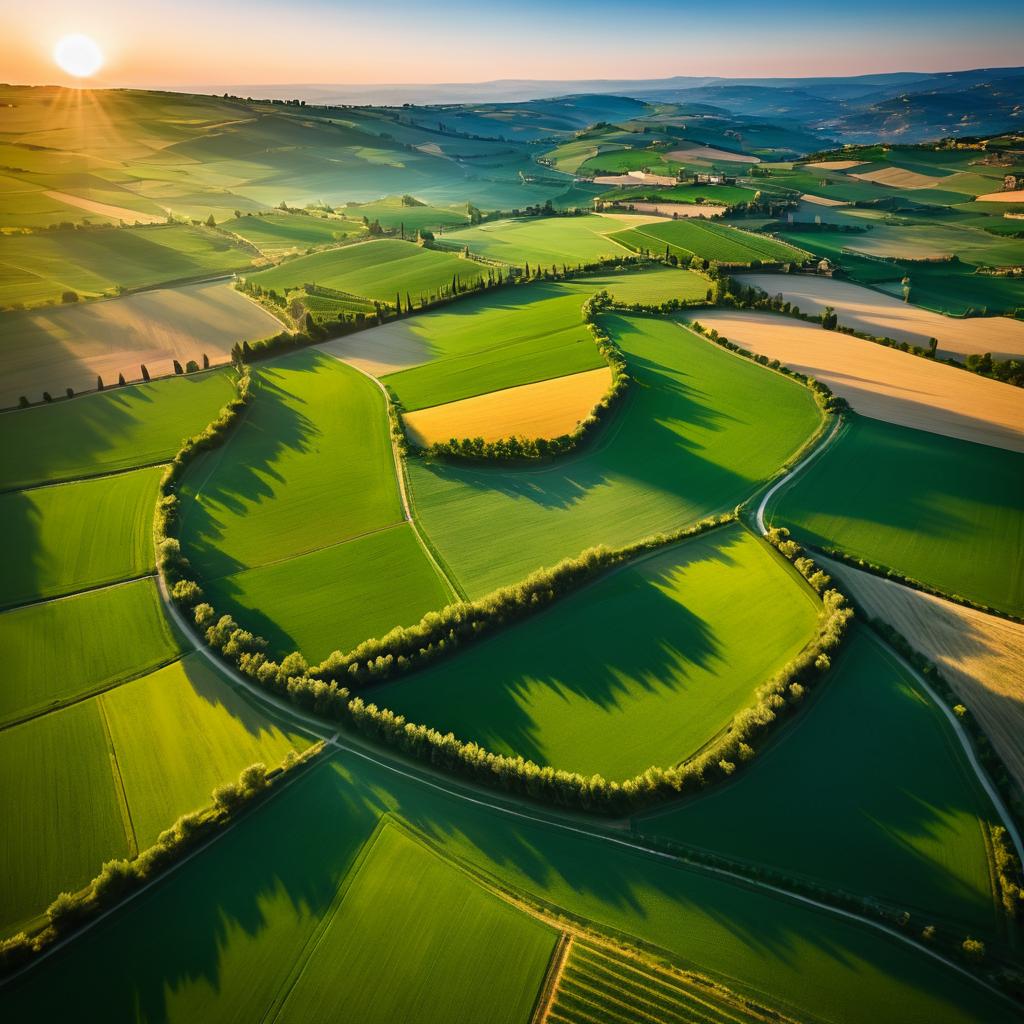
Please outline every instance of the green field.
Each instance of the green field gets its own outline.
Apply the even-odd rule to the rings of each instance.
[[[890,568],[938,589],[1017,615],[1024,614],[1024,565],[1008,553],[1020,540],[1024,509],[1024,458],[1021,454],[855,416],[837,442],[772,500],[768,519],[792,527],[799,538],[819,546],[837,547],[850,554]]]
[[[985,827],[999,821],[943,714],[866,628],[856,626],[828,681],[803,712],[803,720],[777,737],[744,771],[744,777],[673,808],[636,819],[635,828],[645,835],[667,836],[747,862],[755,862],[844,891],[885,900],[900,911],[909,909],[919,928],[928,923],[947,924],[954,930],[999,935],[1000,924],[992,890]]]
[[[726,727],[736,712],[751,702],[755,689],[801,649],[813,634],[819,604],[811,592],[767,545],[736,524],[695,538],[602,577],[598,582],[432,668],[373,689],[371,699],[408,717],[501,753],[520,754],[540,764],[615,779],[630,778],[652,765],[668,766],[685,760]],[[567,638],[587,636],[586,644],[567,642]]]
[[[10,673],[0,693],[0,723],[21,719],[102,689],[172,660],[179,652],[178,636],[164,615],[154,580],[145,579],[0,612],[0,634]]]
[[[226,369],[175,378],[84,396],[71,401],[0,414],[0,426],[7,446],[0,476],[0,489],[6,490],[38,483],[60,481],[167,461],[175,454],[184,438],[205,428],[224,404],[234,397],[233,374]]]
[[[364,225],[358,221],[294,213],[262,213],[257,215],[249,214],[239,218],[233,218],[218,225],[223,229],[238,235],[267,255],[274,258],[314,247],[325,246],[363,234],[366,230]]]
[[[616,301],[627,304],[636,303],[647,305],[658,305],[673,299],[684,301],[705,301],[711,283],[706,277],[692,271],[662,266],[655,266],[639,270],[611,271],[580,279],[591,287],[607,289]]]
[[[427,534],[467,593],[478,597],[594,544],[620,545],[692,522],[710,513],[733,508],[782,465],[814,432],[820,420],[813,398],[802,386],[724,351],[673,323],[651,318],[605,316],[602,321],[621,346],[636,382],[606,428],[579,454],[537,468],[469,466],[411,460],[408,469],[416,513]]]
[[[158,671],[103,694],[99,698],[124,790],[137,847],[144,850],[180,815],[210,804],[212,790],[223,782],[234,781],[245,767],[261,761],[270,769],[280,764],[289,751],[305,749],[310,740],[286,726],[280,727],[252,699],[230,686],[198,651]]]
[[[748,264],[754,261],[780,262],[804,260],[805,254],[775,239],[742,231],[720,224],[693,219],[684,219],[645,225],[617,232],[612,237],[632,250],[659,256],[666,252],[687,259],[694,256],[719,262]]]
[[[470,222],[466,207],[443,207],[420,204],[407,205],[400,196],[393,196],[374,202],[347,205],[343,210],[345,217],[360,220],[365,217],[370,223],[377,221],[385,229],[405,231],[406,237],[412,237],[421,228],[434,229],[461,226]]]
[[[101,228],[42,232],[25,235],[0,234],[0,308],[21,304],[28,306],[60,301],[63,291],[70,290],[83,297],[114,293],[117,288],[134,289],[160,283],[244,269],[252,263],[253,254],[227,235],[210,229],[181,225],[159,225],[136,228]]]
[[[154,566],[152,522],[162,468],[156,467],[111,476],[0,494],[0,554],[6,569],[0,588],[0,607],[59,595],[144,574]]]
[[[600,198],[605,202],[626,204],[645,200],[660,203],[675,203],[690,204],[701,202],[711,205],[731,206],[741,203],[751,202],[755,195],[755,190],[735,185],[711,185],[687,183],[672,186],[655,188],[650,186],[624,187],[615,188],[603,193]]]
[[[468,246],[473,253],[519,267],[529,264],[533,266],[572,265],[625,256],[629,251],[608,237],[621,227],[621,222],[613,218],[589,214],[580,216],[500,220],[457,231],[448,232],[443,236],[446,243]]]
[[[282,294],[288,289],[310,283],[343,291],[374,300],[393,303],[400,292],[404,303],[407,295],[416,302],[439,295],[442,289],[450,286],[455,276],[461,284],[470,284],[482,277],[483,265],[447,253],[431,250],[397,239],[383,239],[346,246],[289,260],[275,267],[249,275],[247,281]]]

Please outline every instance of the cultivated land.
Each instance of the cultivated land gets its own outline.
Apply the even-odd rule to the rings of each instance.
[[[783,262],[804,259],[803,253],[789,245],[763,235],[758,235],[721,224],[690,219],[670,222],[665,221],[633,228],[615,233],[612,238],[634,251],[659,256],[666,253],[688,259],[695,256],[725,263],[749,264],[754,261]]]
[[[524,385],[405,414],[403,420],[410,440],[422,447],[456,438],[481,438],[492,441],[513,436],[531,438],[552,438],[571,433],[607,391],[613,381],[609,368],[600,368],[549,380]]]
[[[673,323],[655,319],[606,316],[601,320],[621,346],[637,382],[605,428],[581,453],[535,468],[412,462],[407,469],[418,518],[452,574],[469,594],[477,597],[595,544],[619,545],[693,522],[710,513],[733,508],[782,465],[815,431],[821,419],[810,395],[802,386],[727,353]],[[501,522],[502,530],[494,534],[492,524]]]
[[[828,449],[771,500],[768,519],[777,525],[791,525],[800,537],[822,547],[836,547],[856,557],[888,567],[948,594],[955,595],[1017,615],[1024,613],[1024,570],[1020,561],[1007,556],[1021,545],[1024,520],[1024,455],[998,448],[979,445],[857,417]]]
[[[754,165],[761,162],[757,156],[727,151],[704,145],[688,144],[673,150],[668,154],[668,158],[683,162],[695,161],[700,162],[715,162],[719,161],[738,162]]]
[[[311,247],[328,246],[360,236],[366,232],[366,227],[359,221],[336,217],[327,217],[290,213],[261,213],[257,216],[250,213],[245,216],[229,220],[220,225],[226,231],[230,231],[255,247],[266,256],[273,258],[304,252]]]
[[[782,867],[785,871],[856,894],[876,897],[923,922],[955,922],[989,935],[998,934],[998,917],[991,890],[984,826],[996,823],[994,811],[971,771],[944,715],[921,691],[913,679],[863,627],[855,626],[851,641],[838,658],[834,674],[805,711],[806,719],[759,754],[743,778],[674,808],[636,819],[640,833],[673,837],[692,846],[715,849],[743,861]]]
[[[728,725],[732,717],[753,699],[754,691],[811,639],[820,606],[813,594],[766,544],[735,524],[686,541],[610,574],[538,615],[505,630],[435,667],[373,689],[371,698],[417,722],[428,722],[492,750],[525,756],[539,764],[617,779],[632,777],[653,764],[661,766],[683,762]],[[566,645],[564,639],[585,632],[590,638],[584,649]]]
[[[40,401],[43,390],[61,398],[68,386],[77,392],[95,390],[99,375],[107,386],[116,384],[120,373],[129,381],[139,381],[143,364],[152,376],[171,375],[175,358],[183,366],[192,359],[201,366],[205,355],[213,365],[228,362],[234,344],[264,338],[281,332],[281,322],[224,281],[155,290],[124,297],[90,303],[6,314],[0,348],[7,372],[0,396],[1,405],[14,406],[23,394],[32,402]]]
[[[1018,388],[858,338],[822,329],[819,325],[776,314],[756,311],[698,310],[691,318],[736,344],[824,382],[864,416],[941,435],[1024,453],[1024,405]]]
[[[827,559],[820,560],[827,571],[842,582],[843,587],[869,616],[885,621],[899,631],[913,647],[937,666],[944,679],[952,686],[981,725],[1018,783],[1024,785],[1024,685],[1019,668],[1024,662],[1024,625],[977,611]]]

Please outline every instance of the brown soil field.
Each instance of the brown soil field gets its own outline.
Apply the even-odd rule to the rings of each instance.
[[[832,278],[803,275],[749,274],[736,277],[745,284],[760,288],[772,295],[780,293],[804,313],[820,314],[827,305],[834,308],[842,325],[871,334],[927,348],[931,337],[938,339],[940,357],[961,359],[968,355],[990,353],[997,359],[1024,358],[1024,322],[1006,317],[953,318],[904,302],[900,299],[853,283]]]
[[[363,332],[329,341],[320,346],[322,351],[373,376],[378,377],[427,362],[433,357],[429,348],[419,336],[404,322],[385,324]]]
[[[403,418],[411,440],[422,446],[455,438],[482,437],[488,442],[516,435],[532,439],[558,437],[575,429],[610,387],[611,371],[606,366],[596,369],[536,383],[524,385],[405,414]]]
[[[932,361],[774,313],[716,310],[700,311],[692,318],[743,348],[766,356],[825,383],[865,416],[935,433],[1024,453],[1024,405],[1019,388]]]
[[[154,214],[138,212],[127,208],[95,201],[58,191],[44,191],[47,197],[101,216],[125,221],[126,223],[159,224],[166,222],[166,214]]]
[[[660,217],[671,217],[675,214],[678,218],[709,218],[725,213],[728,208],[721,206],[707,205],[688,203],[664,203],[630,202],[629,206],[638,213],[651,214],[656,214]]]
[[[668,176],[638,171],[631,171],[625,174],[615,175],[601,175],[594,178],[595,184],[610,185],[627,185],[648,184],[660,186],[672,186],[678,184],[676,178]]]
[[[1024,190],[995,192],[977,196],[975,201],[987,202],[1024,203]]]
[[[805,202],[827,207],[839,207],[848,206],[849,202],[809,194],[805,194],[800,197]]]
[[[1024,625],[964,607],[816,555],[823,568],[841,582],[856,602],[873,618],[879,618],[896,628],[916,649],[934,663],[983,728],[1018,783],[1024,788]]]
[[[0,406],[16,405],[21,395],[38,402],[44,389],[57,397],[71,386],[76,392],[95,389],[97,374],[108,384],[116,383],[119,372],[129,381],[141,379],[140,364],[145,364],[153,377],[173,372],[173,360],[202,362],[204,352],[213,364],[228,362],[231,348],[236,342],[259,339],[281,332],[282,326],[273,316],[224,281],[147,291],[127,296],[80,304],[4,313],[0,322],[0,348],[5,368],[0,391]]]
[[[865,162],[854,160],[827,160],[808,163],[804,166],[812,168],[827,170],[844,171],[861,165]]]
[[[942,179],[897,167],[885,167],[877,170],[853,174],[850,177],[866,181],[879,183],[891,187],[909,189],[941,187]]]
[[[695,160],[704,161],[728,161],[749,164],[758,164],[762,161],[757,156],[739,154],[697,144],[692,144],[680,148],[669,153],[667,158],[683,162]]]

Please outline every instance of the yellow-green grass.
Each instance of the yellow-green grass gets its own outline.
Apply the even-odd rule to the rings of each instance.
[[[0,612],[0,635],[9,673],[0,692],[0,723],[19,720],[108,687],[173,660],[179,654],[179,637],[165,616],[154,581],[148,578]]]
[[[346,246],[289,260],[275,267],[249,275],[247,280],[263,288],[283,294],[285,290],[309,283],[345,291],[370,299],[394,304],[399,293],[404,303],[407,296],[417,303],[426,298],[435,297],[452,284],[453,276],[463,285],[471,284],[480,278],[484,269],[481,264],[446,253],[427,249],[399,239],[381,239]]]
[[[468,593],[478,597],[594,544],[619,545],[694,522],[707,514],[732,508],[778,470],[816,430],[821,419],[810,393],[796,383],[712,345],[673,322],[643,317],[605,316],[602,321],[624,351],[630,372],[637,379],[613,418],[581,453],[539,467],[467,465],[411,460],[408,469],[416,514],[444,561]]]
[[[383,394],[374,383],[354,369],[314,349],[306,349],[260,369],[250,405],[225,444],[191,464],[180,488],[182,545],[200,576],[208,580],[322,548],[402,521],[402,516]]]
[[[195,652],[166,667],[99,696],[119,770],[138,848],[145,849],[180,815],[209,805],[214,787],[233,780],[249,765],[260,761],[270,768],[278,766],[289,752],[305,749],[310,740],[287,725],[281,727],[247,696],[230,686],[201,653]]]
[[[422,830],[447,854],[570,913],[659,948],[664,957],[725,982],[734,991],[775,1007],[797,1019],[906,1024],[907,1020],[981,1024],[1013,1019],[1012,1006],[960,973],[887,935],[827,912],[658,857],[498,811],[424,785],[353,755],[338,754],[236,825],[215,844],[92,931],[88,942],[73,942],[0,991],[0,1012],[7,1018],[106,1020],[136,1018],[140,1007],[170,1024],[200,1020],[260,1020],[291,980],[297,952],[311,947],[363,845],[386,811]],[[435,899],[405,935],[392,931],[401,948],[453,908]],[[83,1002],[80,994],[103,977],[103,999]],[[381,974],[348,972],[361,984]]]
[[[569,266],[628,255],[629,250],[608,236],[622,227],[620,222],[612,218],[588,215],[545,218],[514,219],[490,222],[469,228],[445,233],[445,243],[469,246],[471,251],[490,259],[521,267],[529,263],[531,268],[539,264],[546,268]]]
[[[0,559],[6,567],[0,586],[0,608],[139,576],[153,568],[152,522],[162,468],[154,467],[121,474],[0,494]]]
[[[253,254],[228,235],[211,229],[180,225],[160,225],[141,228],[101,228],[0,236],[0,307],[21,304],[28,306],[60,301],[64,291],[73,291],[82,297],[113,293],[117,287],[132,289],[209,274],[226,273],[250,266]]]
[[[239,236],[270,257],[278,257],[316,247],[328,245],[361,235],[366,231],[365,225],[358,221],[294,213],[249,214],[223,222],[220,227]]]
[[[755,190],[741,186],[727,185],[709,185],[685,183],[667,187],[658,187],[644,186],[639,182],[636,187],[615,188],[603,193],[600,198],[606,203],[627,203],[648,200],[662,204],[673,203],[693,204],[698,201],[712,205],[730,206],[751,201],[755,194]]]
[[[909,909],[918,925],[947,924],[956,932],[998,934],[1000,913],[992,891],[985,828],[999,822],[945,717],[914,680],[864,627],[854,627],[846,648],[839,655],[827,683],[801,713],[804,719],[779,735],[730,784],[673,809],[637,819],[636,829],[767,866],[840,890],[886,901],[900,911]]]
[[[822,547],[836,547],[852,555],[895,570],[950,595],[956,595],[1017,615],[1024,614],[1024,564],[1012,554],[1019,551],[1024,533],[1024,454],[855,416],[836,442],[772,500],[768,517],[774,524],[790,526],[800,538]]]
[[[420,228],[436,229],[464,225],[470,221],[465,204],[460,207],[446,207],[423,204],[406,205],[400,196],[393,196],[379,201],[359,204],[348,204],[342,209],[346,217],[361,220],[364,216],[370,222],[378,221],[385,229],[405,230],[406,237],[413,237]]]
[[[608,576],[439,665],[374,689],[371,699],[409,717],[501,753],[522,755],[539,764],[616,779],[630,778],[652,765],[667,766],[685,760],[726,727],[736,713],[751,702],[755,691],[811,639],[820,605],[812,592],[771,548],[740,525],[733,525],[668,548]]]
[[[309,960],[292,968],[298,979],[284,998],[276,1020],[282,1024],[330,1018],[340,1004],[352,1020],[373,1024],[410,1020],[424,1024],[479,1020],[503,1024],[527,1024],[558,936],[556,930],[484,889],[470,877],[418,843],[401,829],[385,821],[349,878],[337,907],[323,924]]]
[[[379,329],[403,337],[404,347],[422,354],[423,364],[387,376],[383,379],[408,412],[502,389],[601,367],[605,364],[582,317],[582,303],[597,289],[589,283],[557,283],[541,282],[509,291],[469,298],[438,311]]]
[[[635,227],[616,233],[611,237],[636,252],[648,252],[657,257],[666,253],[685,258],[695,257],[729,263],[800,261],[806,258],[807,254],[775,239],[696,219],[682,219]]]
[[[116,783],[111,768],[111,751],[101,716],[95,701],[88,701],[0,732],[0,818],[4,823],[4,840],[0,845],[0,934],[7,936],[38,917],[61,890],[75,891],[95,875],[105,860],[129,855],[130,849]]]
[[[454,598],[428,559],[409,524],[403,523],[348,541],[218,579],[202,581],[208,599],[221,613],[227,613],[268,640],[272,656],[280,657],[298,649],[313,664],[335,650],[348,651],[370,637],[380,637],[396,625],[409,626],[419,621],[423,614],[446,606]]]
[[[232,371],[220,370],[190,376],[177,377],[124,388],[114,389],[64,402],[0,414],[0,433],[4,447],[4,458],[0,467],[0,489],[14,489],[37,483],[66,480],[170,460],[185,437],[202,430],[234,395]]]
[[[658,305],[674,299],[681,301],[696,301],[706,299],[711,283],[706,277],[693,271],[657,266],[640,270],[612,271],[580,279],[591,287],[607,289],[616,301],[626,304],[637,303],[648,305]]]

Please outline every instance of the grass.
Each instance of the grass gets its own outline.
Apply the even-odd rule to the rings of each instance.
[[[470,219],[464,204],[462,207],[443,207],[426,204],[406,205],[400,196],[391,196],[379,201],[360,204],[350,204],[344,208],[344,215],[354,219],[367,218],[369,222],[378,221],[384,229],[404,229],[407,237],[412,236],[421,228],[435,229],[466,225]]]
[[[752,201],[756,190],[734,185],[713,185],[684,183],[678,185],[661,188],[640,185],[633,187],[615,188],[603,193],[601,197],[604,202],[626,203],[644,201],[663,203],[680,203],[689,204],[701,202],[711,205],[731,206]]]
[[[481,277],[481,265],[447,253],[426,249],[398,239],[380,239],[300,257],[247,276],[250,282],[282,294],[289,288],[311,283],[348,292],[370,299],[394,304],[399,292],[404,303],[407,294],[416,301],[440,294],[442,289],[451,285],[454,276],[463,284],[470,284]]]
[[[310,247],[330,245],[365,233],[365,226],[358,221],[293,213],[263,213],[256,215],[250,214],[223,222],[219,227],[238,235],[267,255],[274,258],[305,250]]]
[[[231,371],[219,370],[191,376],[172,378],[104,392],[44,406],[0,414],[7,447],[0,477],[0,489],[19,488],[38,483],[61,481],[169,461],[186,436],[204,429],[222,406],[234,396]]]
[[[613,779],[631,778],[653,764],[663,766],[684,761],[728,725],[735,713],[751,702],[755,690],[811,639],[819,606],[811,593],[764,543],[737,524],[687,541],[612,573],[555,604],[550,610],[516,624],[440,665],[373,689],[371,699],[406,716],[502,753],[520,754],[537,763]],[[586,645],[566,644],[566,637],[589,637]]]
[[[694,256],[726,263],[748,264],[754,261],[782,262],[803,260],[805,254],[775,239],[736,230],[728,226],[691,219],[684,219],[644,225],[615,233],[612,237],[634,251],[661,255],[666,251],[679,257],[690,258]]]
[[[161,470],[157,467],[85,481],[0,494],[0,555],[7,568],[0,586],[0,607],[55,596],[144,574],[153,567],[152,522]]]
[[[430,837],[441,851],[570,913],[657,946],[674,963],[695,968],[800,1019],[869,1019],[878,1024],[904,1024],[909,1020],[986,1023],[1010,1017],[1009,1006],[958,973],[895,940],[833,915],[658,858],[537,822],[505,815],[422,785],[354,756],[341,754],[301,779],[147,894],[100,924],[85,942],[74,942],[0,992],[0,1010],[9,1018],[128,1020],[140,1011],[169,1023],[202,1019],[261,1020],[291,979],[296,952],[313,946],[364,843],[388,811]],[[451,918],[434,915],[459,909],[455,900],[433,900],[412,926],[391,928],[388,939],[404,952],[418,935]],[[481,977],[473,950],[464,954],[465,983],[437,981],[437,997]],[[98,975],[104,978],[102,1006],[82,1002],[81,994]],[[384,885],[405,886],[409,879],[383,866]],[[404,898],[418,906],[432,892],[423,884]],[[444,939],[461,952],[460,932],[449,927]],[[495,991],[505,992],[500,974],[486,978]],[[352,970],[345,974],[365,986],[367,974]],[[380,999],[395,1000],[403,987],[397,984]],[[397,959],[385,977],[406,967]],[[498,966],[511,956],[495,955]]]
[[[177,656],[179,649],[177,635],[165,617],[153,580],[144,579],[0,613],[0,633],[10,675],[0,694],[0,723],[16,720],[75,699],[162,664]]]
[[[159,225],[141,228],[100,228],[13,235],[0,234],[0,307],[21,304],[30,306],[59,301],[64,290],[72,290],[82,297],[114,293],[117,288],[132,289],[209,274],[224,273],[250,266],[253,255],[229,236],[213,230],[183,225]]]
[[[410,526],[404,523],[348,541],[212,581],[203,580],[207,596],[219,611],[229,613],[267,639],[273,656],[279,657],[299,649],[312,664],[320,661],[334,650],[348,651],[370,637],[382,636],[394,626],[415,624],[425,613],[445,606],[453,598],[425,555]]]
[[[609,316],[602,320],[623,349],[636,382],[606,428],[580,454],[533,468],[451,464],[411,460],[408,470],[417,515],[432,542],[466,591],[475,597],[598,543],[619,545],[691,523],[710,513],[733,508],[782,465],[815,430],[820,418],[810,393],[796,383],[721,350],[674,323],[656,319]]]
[[[413,1019],[424,1024],[474,1020],[527,1024],[554,947],[557,932],[493,895],[386,821],[346,884],[345,894],[319,934],[315,948],[281,1005],[277,1021],[307,1021],[328,1018],[340,1002],[352,1019],[371,1024]]]
[[[209,805],[214,787],[235,780],[244,767],[261,761],[271,768],[280,764],[289,751],[305,749],[310,740],[288,728],[283,730],[245,695],[228,685],[201,653],[196,652],[166,667],[99,696],[124,786],[125,795],[139,849],[147,847],[182,814]]]
[[[105,860],[128,855],[129,847],[112,772],[110,748],[96,703],[89,701],[0,732],[0,769],[5,783],[0,789],[0,820],[5,821],[5,840],[0,846],[0,935],[12,934],[41,914],[61,890],[74,891],[93,877]]]
[[[590,287],[607,289],[617,301],[627,304],[636,303],[647,305],[658,305],[673,299],[684,301],[695,301],[704,300],[711,285],[710,281],[700,274],[687,270],[659,266],[636,271],[614,271],[587,277],[583,279]]]
[[[182,545],[200,575],[210,580],[331,545],[402,521],[383,397],[376,386],[352,368],[312,348],[260,368],[253,403],[225,445],[194,462],[182,483]]]
[[[833,888],[886,901],[900,910],[910,909],[918,929],[929,923],[948,924],[954,932],[999,934],[999,917],[993,896],[984,828],[998,820],[942,713],[868,631],[856,626],[828,681],[803,716],[766,749],[732,783],[673,809],[639,819],[635,826],[645,834],[668,836],[745,861],[766,865]]]
[[[1009,555],[1019,537],[1024,506],[1024,455],[864,418],[854,418],[839,439],[771,502],[769,519],[777,525],[790,525],[799,537],[815,545],[837,547],[853,555],[891,568],[951,595],[956,595],[1018,615],[1024,614],[1024,567]]]

